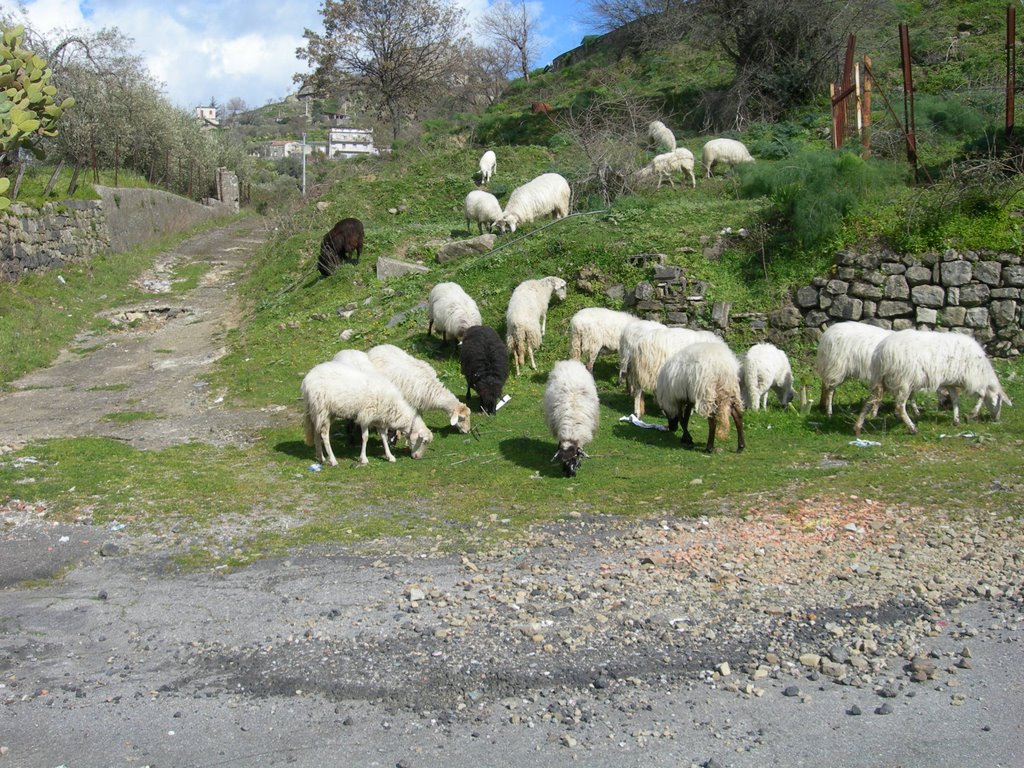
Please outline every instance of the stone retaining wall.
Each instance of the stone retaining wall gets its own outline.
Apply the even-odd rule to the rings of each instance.
[[[795,291],[789,303],[766,315],[729,316],[730,306],[720,302],[709,305],[705,300],[706,284],[688,282],[682,268],[663,265],[663,258],[656,254],[653,280],[640,283],[624,297],[626,306],[640,315],[671,324],[708,326],[724,329],[741,321],[749,322],[749,329],[784,348],[797,339],[815,343],[826,326],[844,320],[865,321],[894,331],[909,328],[948,330],[973,335],[992,356],[1009,357],[1020,355],[1024,349],[1023,311],[1024,305],[1024,267],[1020,254],[950,250],[913,256],[881,251],[867,253],[845,252],[836,255],[832,272]]]

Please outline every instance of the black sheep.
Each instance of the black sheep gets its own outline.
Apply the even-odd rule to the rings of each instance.
[[[496,331],[487,326],[478,325],[471,327],[467,330],[460,346],[460,368],[467,381],[466,401],[470,398],[471,389],[475,389],[479,395],[484,413],[495,414],[497,404],[502,397],[502,389],[509,372],[508,353],[506,345]]]
[[[325,277],[333,275],[339,265],[346,261],[357,263],[359,259],[364,242],[364,227],[360,220],[353,218],[346,218],[337,222],[334,227],[322,238],[317,265],[321,275]]]

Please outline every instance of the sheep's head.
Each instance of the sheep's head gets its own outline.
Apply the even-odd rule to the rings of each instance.
[[[408,435],[408,441],[411,453],[413,459],[421,459],[426,449],[433,437],[432,433],[423,421],[421,417],[416,416]]]
[[[559,461],[562,463],[563,473],[565,477],[575,477],[582,462],[587,455],[577,444],[567,441],[560,443],[557,451],[552,459],[552,463]]]
[[[989,388],[985,393],[983,398],[993,420],[998,421],[1001,413],[1001,409],[1004,404],[1012,407],[1013,403],[1003,390],[1001,386],[997,385],[993,388]]]
[[[492,415],[496,412],[497,404],[502,397],[503,382],[495,379],[486,379],[478,382],[475,387],[480,396],[481,406],[484,412]]]
[[[493,228],[497,233],[502,234],[509,232],[515,233],[518,223],[518,217],[514,214],[505,214],[493,223]]]
[[[564,301],[566,297],[567,285],[566,280],[555,277],[551,279],[552,283],[552,289],[554,294],[560,301]]]
[[[795,395],[795,393],[790,383],[786,385],[777,392],[782,407],[786,408],[793,399]]]
[[[456,426],[461,433],[468,433],[471,429],[470,421],[471,411],[469,407],[463,403],[459,403],[453,411],[450,418],[450,426]]]

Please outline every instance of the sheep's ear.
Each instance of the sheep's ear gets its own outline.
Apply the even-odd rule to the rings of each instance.
[[[459,418],[458,414],[454,412],[451,416],[450,421],[450,426],[455,426],[458,424]]]

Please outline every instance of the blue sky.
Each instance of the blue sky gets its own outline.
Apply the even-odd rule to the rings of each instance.
[[[208,103],[212,97],[222,106],[233,97],[241,97],[250,108],[281,100],[295,89],[291,76],[305,68],[295,57],[294,50],[302,45],[304,28],[321,29],[318,0],[132,0],[24,0],[28,24],[37,31],[115,28],[134,40],[134,47],[156,80],[164,84],[164,93],[173,104],[187,109]],[[593,31],[585,22],[586,0],[528,0],[528,5],[539,20],[543,51],[534,66],[542,66],[559,54],[578,46],[583,36]],[[467,12],[468,26],[488,7],[488,0],[455,0]],[[4,1],[5,11],[14,5]]]

